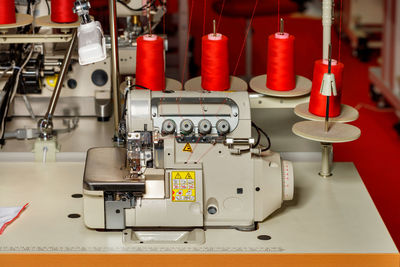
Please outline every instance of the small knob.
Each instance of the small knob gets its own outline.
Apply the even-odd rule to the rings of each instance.
[[[175,122],[173,120],[169,119],[168,119],[164,121],[162,125],[162,134],[169,135],[169,134],[173,134],[175,132],[176,126]]]
[[[198,132],[203,135],[209,134],[210,133],[212,129],[212,125],[210,121],[206,119],[204,119],[200,121],[198,125]]]
[[[194,129],[194,125],[192,121],[188,119],[185,119],[181,122],[180,127],[180,132],[185,135],[187,135],[191,133],[192,133],[193,129]]]
[[[226,135],[230,130],[230,126],[229,122],[224,119],[220,119],[222,120],[217,121],[216,126],[217,131],[219,135]]]

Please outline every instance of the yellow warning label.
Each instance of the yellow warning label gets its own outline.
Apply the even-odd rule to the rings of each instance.
[[[190,144],[191,143],[186,143],[186,144],[183,149],[183,152],[193,152],[192,148]]]
[[[57,74],[53,75],[55,76],[50,76],[46,78],[46,81],[49,86],[53,88],[54,88],[57,82],[58,78],[59,75]]]
[[[196,193],[195,176],[195,172],[193,171],[173,171],[171,172],[172,196],[172,201],[175,202],[195,202],[196,200]]]

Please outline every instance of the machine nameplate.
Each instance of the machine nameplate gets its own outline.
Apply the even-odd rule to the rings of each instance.
[[[172,201],[175,202],[195,202],[196,200],[196,193],[195,172],[193,171],[173,171],[171,172],[172,186]]]

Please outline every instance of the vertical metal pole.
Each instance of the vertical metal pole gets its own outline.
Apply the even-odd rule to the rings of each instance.
[[[189,19],[189,8],[188,1],[179,1],[179,22],[178,26],[179,50],[179,71],[178,78],[180,74],[184,74],[184,76],[180,78],[184,81],[186,81],[188,76],[188,64],[184,64],[185,60],[186,46],[186,41],[188,37],[188,33],[189,29],[188,27]]]
[[[252,76],[252,49],[253,33],[253,29],[251,26],[251,21],[252,20],[248,19],[246,21],[246,28],[248,28],[250,27],[247,37],[246,44],[246,80],[249,82]]]
[[[328,59],[329,53],[329,45],[331,42],[331,28],[332,22],[333,4],[332,0],[323,0],[322,3],[322,15],[323,35],[323,59]]]
[[[45,139],[51,139],[53,136],[53,124],[52,120],[57,104],[62,88],[64,80],[66,76],[70,62],[71,57],[76,40],[77,36],[77,31],[78,30],[74,29],[72,34],[72,38],[63,60],[60,71],[55,88],[52,94],[48,108],[44,118],[39,120],[38,125],[40,132],[40,138]]]
[[[111,61],[111,71],[112,93],[113,100],[114,118],[114,124],[115,128],[114,137],[118,138],[119,134],[119,122],[121,114],[120,109],[121,105],[119,104],[121,103],[119,91],[118,89],[120,84],[119,79],[120,81],[119,72],[119,62],[118,45],[117,22],[116,4],[116,0],[109,0],[109,21],[110,25],[111,45],[112,50]]]
[[[319,173],[319,175],[325,178],[332,176],[331,165],[332,167],[332,144],[328,143],[321,143],[322,149],[322,153],[321,170]]]
[[[72,38],[69,46],[64,57],[61,67],[58,79],[50,101],[48,109],[45,115],[45,118],[53,117],[58,100],[62,87],[65,78],[68,71],[69,66],[72,53],[76,40],[77,35],[77,31],[78,30],[74,29],[72,34]]]

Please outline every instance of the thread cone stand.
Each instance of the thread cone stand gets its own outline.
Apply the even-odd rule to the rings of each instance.
[[[358,111],[354,108],[348,105],[342,104],[341,107],[341,114],[338,116],[329,118],[330,123],[331,122],[336,122],[345,123],[354,121],[358,119],[359,115]],[[314,121],[324,121],[324,117],[322,117],[315,115],[310,112],[309,111],[309,104],[308,102],[306,103],[299,104],[295,107],[294,111],[296,115],[302,118]]]
[[[5,31],[7,31],[7,29],[16,28],[28,25],[32,23],[33,22],[33,18],[31,15],[18,13],[16,15],[16,22],[11,24],[1,24],[0,26],[0,30],[4,32]]]
[[[247,83],[243,80],[242,79],[235,76],[230,76],[230,88],[226,91],[247,91],[248,87]],[[184,88],[187,91],[202,91],[203,89],[201,85],[201,77],[199,76],[200,77],[196,77],[189,80],[185,83]]]
[[[329,130],[325,131],[324,127],[325,123],[324,121],[303,121],[295,124],[292,128],[293,133],[301,137],[309,140],[321,142],[322,148],[322,157],[321,170],[319,174],[323,177],[328,177],[332,175],[332,143],[341,143],[353,141],[359,138],[361,134],[360,129],[354,126],[347,124],[330,122],[329,126]]]
[[[306,95],[310,93],[312,86],[312,82],[308,79],[300,75],[296,75],[296,85],[294,89],[287,91],[279,91],[270,89],[266,87],[267,79],[267,75],[265,74],[253,78],[250,82],[250,88],[256,92],[265,95],[276,97],[297,97]]]
[[[51,16],[49,15],[45,16],[43,16],[35,18],[35,25],[38,27],[48,27],[58,29],[68,29],[75,28],[79,27],[80,23],[80,22],[79,18],[76,22],[68,23],[58,23],[51,21]],[[92,20],[94,20],[93,16],[92,18],[91,16]]]

